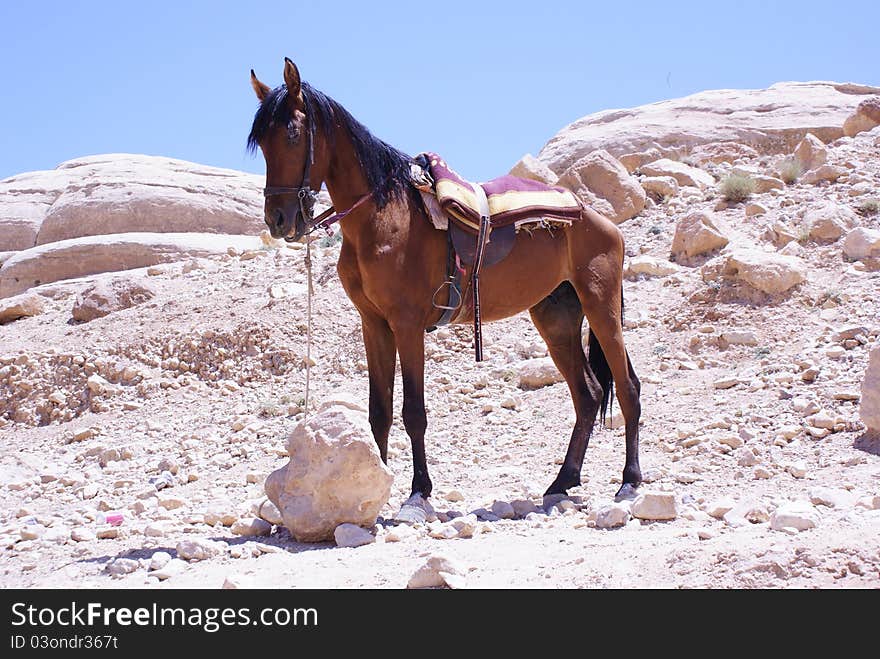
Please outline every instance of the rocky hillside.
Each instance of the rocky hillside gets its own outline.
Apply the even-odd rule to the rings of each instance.
[[[592,437],[580,486],[566,499],[540,497],[561,463],[574,419],[568,392],[526,314],[485,327],[486,363],[472,363],[469,327],[447,327],[426,336],[429,465],[434,482],[436,519],[410,527],[386,523],[407,496],[412,467],[408,440],[398,414],[390,438],[391,497],[365,546],[296,543],[265,499],[264,480],[287,461],[286,436],[303,415],[306,289],[302,247],[261,237],[259,177],[160,158],[101,155],[0,181],[0,585],[64,587],[402,587],[431,568],[455,587],[877,587],[880,583],[880,138],[880,103],[870,87],[832,83],[783,83],[762,91],[724,91],[583,118],[513,168],[519,174],[565,185],[617,221],[627,240],[626,340],[642,385],[642,499],[614,503],[625,452],[618,414]],[[338,241],[323,239],[315,245],[316,298],[311,395],[316,407],[339,401],[355,411],[366,403],[367,379],[358,319],[335,274]]]

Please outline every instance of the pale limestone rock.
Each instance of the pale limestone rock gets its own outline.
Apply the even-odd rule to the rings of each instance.
[[[662,277],[677,273],[681,270],[680,266],[667,260],[661,259],[646,255],[641,255],[629,259],[625,272],[625,276],[632,277],[643,275],[653,277]]]
[[[727,258],[723,270],[724,274],[745,282],[754,288],[765,293],[772,294],[781,293],[806,280],[807,276],[806,264],[799,258],[791,256],[769,253],[751,249],[739,249],[732,252]]]
[[[801,165],[803,171],[807,171],[818,167],[825,164],[827,160],[827,150],[825,146],[816,136],[811,133],[807,133],[803,139],[794,150],[794,156]]]
[[[587,204],[591,204],[593,195],[607,201],[613,210],[611,214],[604,213],[615,223],[620,223],[633,217],[645,208],[646,193],[635,178],[614,158],[604,150],[599,150],[585,156],[576,162],[560,176],[557,184],[572,191]]]
[[[366,414],[338,405],[329,408],[298,424],[288,438],[289,464],[268,476],[265,486],[266,494],[279,510],[285,525],[298,542],[330,541],[337,526],[346,523],[369,527],[374,524],[379,511],[389,498],[393,475],[382,462]]]
[[[5,324],[26,317],[30,317],[38,315],[44,312],[46,300],[43,296],[33,293],[24,293],[5,299],[0,299],[0,325]]]
[[[601,507],[597,510],[595,523],[597,528],[605,529],[621,527],[625,525],[630,517],[630,505],[621,503],[611,503]]]
[[[677,515],[676,504],[674,494],[669,492],[643,492],[632,502],[631,514],[636,518],[648,520],[668,520],[675,519]]]
[[[176,548],[177,555],[180,559],[190,561],[197,561],[209,559],[224,553],[226,547],[225,543],[204,539],[197,538],[184,540],[177,543]]]
[[[880,230],[863,227],[858,227],[848,232],[843,242],[843,251],[849,258],[859,260],[859,259],[880,257]]]
[[[827,144],[842,136],[844,120],[867,95],[880,92],[877,88],[846,83],[824,82],[782,82],[762,90],[744,90],[728,89],[704,91],[690,96],[627,109],[606,110],[579,119],[562,129],[544,146],[537,157],[556,172],[562,172],[583,156],[597,149],[605,149],[615,156],[637,153],[650,149],[691,149],[701,144],[720,142],[745,142],[758,152],[764,154],[790,153],[809,131]]]
[[[727,245],[729,241],[723,234],[716,221],[709,213],[700,211],[690,214],[677,223],[671,249],[673,255],[691,257],[718,249]]]
[[[466,580],[467,570],[458,562],[440,555],[432,555],[410,578],[407,585],[407,589],[430,588],[451,588],[456,589],[466,587]]]
[[[535,389],[565,381],[563,377],[556,367],[551,358],[547,357],[525,360],[519,363],[516,368],[519,376],[519,386],[524,389]]]
[[[115,558],[107,564],[105,570],[112,576],[117,577],[121,577],[127,574],[134,572],[140,568],[140,564],[137,560],[125,558]]]
[[[248,518],[242,518],[233,523],[230,529],[233,534],[241,536],[266,536],[271,534],[272,524],[258,517],[252,517]]]
[[[763,194],[771,191],[772,190],[783,190],[786,186],[784,181],[776,177],[757,174],[752,176],[752,178],[755,183],[755,192],[758,194]]]
[[[677,196],[679,189],[678,181],[672,176],[649,176],[641,179],[640,183],[647,194],[651,195],[659,199]]]
[[[511,175],[526,179],[538,181],[552,185],[556,184],[558,177],[548,166],[530,154],[526,154],[509,172]]]
[[[259,246],[259,239],[255,236],[225,235],[198,233],[127,233],[77,238],[55,242],[20,251],[4,262],[0,270],[0,297],[7,297],[41,284],[109,272],[125,270],[198,257],[221,256],[230,244],[243,249]]]
[[[676,161],[664,158],[644,165],[640,168],[640,172],[650,177],[663,177],[667,176],[675,178],[679,186],[691,186],[702,190],[711,187],[716,183],[714,177],[701,169]]]
[[[732,497],[724,497],[706,505],[705,512],[712,517],[717,519],[721,519],[731,510],[736,507],[737,503]]]
[[[741,345],[754,346],[758,344],[758,339],[754,331],[742,329],[732,329],[723,331],[720,335],[721,340],[734,345]]]
[[[747,217],[751,217],[766,214],[768,209],[763,205],[755,202],[751,202],[746,205],[745,209],[745,213]]]
[[[800,177],[799,181],[804,184],[812,185],[816,185],[823,182],[835,182],[848,171],[845,168],[826,164],[806,172]]]
[[[279,526],[283,525],[283,518],[276,505],[267,499],[260,503],[257,509],[258,516],[270,524]]]
[[[876,345],[870,352],[868,365],[861,385],[860,410],[860,418],[870,432],[880,433],[880,345]]]
[[[690,160],[702,166],[706,163],[733,163],[738,160],[745,159],[751,160],[759,156],[758,152],[750,146],[736,142],[713,142],[700,145],[691,150],[689,157]]]
[[[843,125],[843,129],[846,136],[852,137],[861,132],[865,132],[871,130],[880,124],[880,97],[873,97],[864,100],[856,107],[855,112],[847,118]]]
[[[337,546],[352,548],[358,547],[375,542],[376,538],[371,532],[357,525],[349,523],[344,523],[339,525],[334,529],[333,536]]]
[[[832,202],[827,202],[807,211],[804,216],[804,225],[809,228],[809,236],[817,242],[828,243],[836,241],[848,231],[858,224],[858,216],[850,209]]]
[[[809,494],[811,503],[815,505],[820,505],[832,508],[843,509],[849,508],[854,506],[856,501],[856,496],[846,490],[821,486],[818,486],[810,489]]]
[[[73,319],[82,322],[87,322],[114,312],[132,307],[152,299],[155,295],[155,290],[145,279],[125,277],[111,279],[103,278],[85,289],[78,294],[72,310]]]
[[[785,528],[793,528],[800,532],[817,526],[819,519],[819,514],[812,504],[802,501],[786,502],[780,506],[774,511],[770,517],[770,527],[774,530],[782,530]]]

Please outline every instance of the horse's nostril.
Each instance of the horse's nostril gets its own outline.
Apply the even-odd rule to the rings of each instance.
[[[284,223],[284,215],[281,209],[276,210],[275,221],[276,225],[280,230]]]

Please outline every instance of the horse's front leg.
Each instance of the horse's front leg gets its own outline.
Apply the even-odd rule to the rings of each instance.
[[[424,329],[414,323],[403,327],[394,327],[402,373],[404,398],[402,414],[405,428],[411,440],[413,461],[412,496],[419,495],[426,498],[431,494],[432,484],[428,474],[424,438],[427,425],[427,420],[424,399]]]
[[[377,315],[361,312],[363,337],[369,373],[369,420],[372,432],[383,461],[387,464],[387,446],[389,433],[393,418],[393,391],[396,361],[396,348],[394,336],[386,320]]]

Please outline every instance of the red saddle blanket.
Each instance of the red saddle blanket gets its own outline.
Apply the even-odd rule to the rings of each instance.
[[[582,207],[576,196],[569,190],[537,181],[506,175],[481,184],[468,182],[460,176],[436,153],[428,152],[423,154],[427,160],[429,172],[434,181],[434,192],[442,209],[465,228],[474,232],[479,230],[480,206],[474,186],[481,185],[486,194],[493,228],[526,221],[537,222],[555,221],[568,224],[580,218]]]

